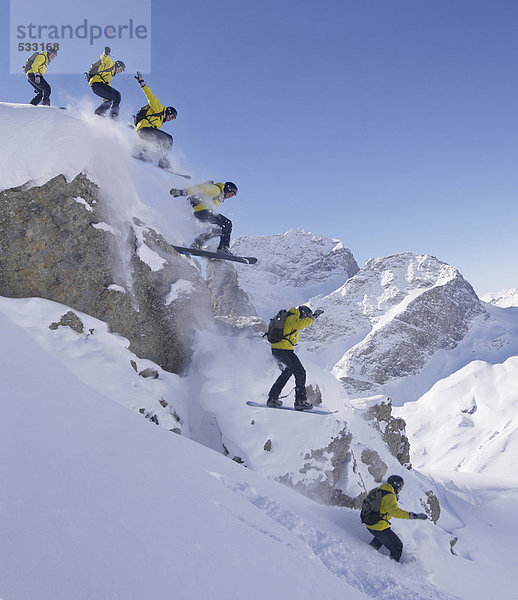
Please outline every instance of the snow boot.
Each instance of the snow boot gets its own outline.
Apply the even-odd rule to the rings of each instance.
[[[149,157],[147,149],[143,149],[138,153],[139,154],[135,157],[142,161],[147,162],[152,162],[152,159]]]
[[[219,253],[229,254],[232,255],[232,252],[230,251],[228,246],[218,246],[217,251]]]
[[[191,248],[198,249],[202,249],[211,237],[212,236],[210,236],[206,234],[202,234],[195,238],[191,245]]]
[[[283,405],[282,401],[277,398],[269,397],[268,396],[267,405],[268,407],[275,408],[281,407]]]
[[[163,169],[169,169],[171,168],[171,164],[168,158],[164,156],[160,158],[158,162],[158,167],[162,168]]]
[[[306,410],[310,410],[313,408],[313,404],[310,403],[306,400],[302,400],[300,401],[296,401],[294,405],[295,410],[300,411]]]
[[[304,387],[296,387],[295,390],[295,405],[294,403],[295,410],[301,411],[306,410],[310,410],[313,408],[313,404],[307,401],[306,389],[304,385]]]

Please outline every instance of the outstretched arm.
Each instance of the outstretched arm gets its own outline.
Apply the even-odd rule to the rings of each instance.
[[[114,62],[109,55],[110,54],[106,54],[106,49],[111,50],[107,47],[106,47],[104,52],[102,53],[100,57],[101,63],[99,71],[103,71],[111,69],[114,65],[115,64]]]
[[[148,100],[149,104],[154,113],[159,113],[165,110],[165,107],[162,105],[151,91],[143,79],[141,73],[138,71],[135,77],[145,94]]]

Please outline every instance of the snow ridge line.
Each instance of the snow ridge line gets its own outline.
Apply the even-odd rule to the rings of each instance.
[[[457,596],[442,592],[433,585],[424,580],[426,574],[423,570],[423,577],[417,582],[415,572],[420,567],[413,561],[411,565],[412,573],[409,572],[405,564],[392,564],[390,560],[367,547],[365,552],[356,553],[340,539],[328,531],[315,528],[299,514],[282,507],[280,503],[267,496],[262,496],[249,484],[232,481],[220,473],[210,473],[226,487],[247,500],[302,541],[316,558],[335,576],[344,580],[353,587],[377,600],[458,600]]]

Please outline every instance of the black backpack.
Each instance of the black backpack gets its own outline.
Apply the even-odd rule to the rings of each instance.
[[[89,70],[85,74],[87,80],[90,81],[91,78],[95,75],[99,73],[99,69],[101,65],[101,61],[100,59],[92,63],[92,64]]]
[[[134,116],[134,125],[137,126],[139,122],[145,118],[148,110],[150,107],[149,103],[144,106],[142,106]]]
[[[386,513],[382,515],[380,512],[380,508],[382,497],[393,492],[383,490],[379,487],[370,490],[363,501],[360,516],[361,522],[368,526],[373,525],[385,517]]]
[[[101,64],[101,59],[99,59],[93,63],[88,71],[89,72],[85,72],[85,76],[88,82],[89,82],[92,77],[96,75],[100,75],[104,82],[103,74],[101,74],[110,72],[114,70],[113,66],[107,69],[100,70]]]
[[[277,343],[281,341],[286,338],[284,334],[284,326],[286,319],[290,314],[286,309],[281,309],[274,317],[270,319],[269,326],[267,331],[264,335],[270,343]]]
[[[166,110],[156,113],[152,113],[148,116],[147,113],[150,108],[150,104],[145,104],[147,105],[142,106],[134,116],[134,125],[137,126],[139,122],[146,118],[149,120],[150,118],[159,116],[163,114]]]
[[[22,68],[26,74],[30,69],[35,59],[40,53],[38,50],[37,52],[35,52],[30,56],[28,58]]]

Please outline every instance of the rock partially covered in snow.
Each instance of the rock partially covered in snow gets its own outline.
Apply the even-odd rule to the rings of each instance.
[[[247,317],[257,317],[255,309],[251,304],[247,294],[243,291],[239,285],[235,266],[229,262],[221,261],[209,261],[207,268],[207,283],[211,297],[211,304],[212,310],[215,316],[219,316],[236,318]]]
[[[392,413],[392,404],[391,399],[384,396],[381,395],[368,398],[353,400],[352,404],[356,411],[380,433],[383,440],[387,445],[392,455],[405,467],[410,468],[410,447],[407,435],[405,430],[406,424],[404,419],[394,417]],[[362,455],[362,461],[370,465],[369,459],[372,455],[372,451],[365,451]],[[386,469],[382,472],[380,478],[374,480],[379,481],[385,475]],[[373,465],[373,469],[377,468],[378,459]]]
[[[114,221],[98,187],[82,174],[69,183],[60,175],[41,186],[28,188],[24,186],[0,192],[0,295],[10,297],[41,297],[61,303],[107,322],[112,330],[131,340],[131,349],[140,357],[152,360],[168,371],[178,372],[184,368],[191,354],[194,332],[202,317],[210,314],[207,290],[198,270],[186,259],[174,252],[161,236],[136,219],[132,222]]]

